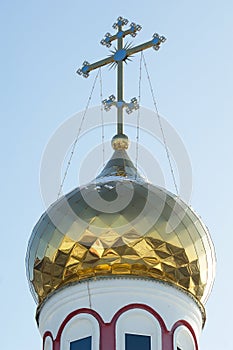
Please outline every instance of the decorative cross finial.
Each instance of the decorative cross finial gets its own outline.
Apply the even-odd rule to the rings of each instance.
[[[113,66],[117,65],[117,100],[113,94],[107,99],[104,100],[103,103],[105,110],[109,110],[111,107],[113,105],[117,107],[117,135],[123,135],[123,108],[126,107],[126,111],[129,115],[134,109],[139,109],[139,106],[136,97],[132,98],[130,103],[125,103],[123,96],[123,64],[128,58],[134,54],[142,51],[148,48],[152,47],[156,50],[160,49],[160,44],[164,42],[167,39],[163,36],[159,36],[156,32],[153,36],[152,40],[134,47],[130,45],[123,45],[123,40],[127,35],[131,35],[133,37],[137,36],[137,32],[141,30],[141,26],[134,23],[130,23],[129,29],[123,31],[123,26],[128,25],[128,20],[118,16],[117,22],[113,24],[113,28],[117,30],[117,32],[114,36],[109,33],[106,33],[104,39],[101,40],[101,44],[106,46],[107,48],[111,47],[113,41],[117,40],[117,48],[113,50],[111,55],[105,59],[99,61],[91,64],[86,61],[83,62],[82,68],[78,69],[77,73],[85,77],[88,77],[90,72],[95,69],[110,64]]]

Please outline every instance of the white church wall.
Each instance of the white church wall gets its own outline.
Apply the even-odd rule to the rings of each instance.
[[[202,329],[202,315],[199,307],[192,297],[181,290],[167,284],[152,280],[125,278],[102,278],[102,279],[79,283],[62,289],[51,296],[44,304],[40,312],[39,319],[39,329],[42,335],[49,331],[55,340],[62,323],[70,314],[81,309],[85,311],[81,315],[75,316],[75,320],[68,322],[62,332],[61,341],[62,346],[61,350],[67,350],[66,342],[78,339],[88,334],[88,322],[92,322],[92,326],[89,330],[94,337],[98,337],[98,322],[93,315],[87,315],[91,311],[99,316],[103,323],[111,323],[119,310],[123,308],[131,307],[130,305],[140,305],[140,307],[132,306],[133,310],[123,310],[116,322],[116,332],[120,334],[119,340],[123,345],[124,341],[123,328],[126,327],[129,331],[134,333],[139,331],[139,325],[145,327],[144,331],[152,336],[152,342],[155,342],[159,350],[161,347],[161,336],[157,316],[161,318],[164,323],[164,327],[170,331],[177,322],[182,320],[188,323],[193,330],[197,339],[198,339]],[[79,327],[74,326],[73,322],[83,322],[83,329],[86,330],[83,334],[79,333]],[[156,340],[156,336],[151,329],[154,324],[154,331],[158,335]],[[150,310],[154,310],[156,314],[152,315]],[[134,331],[132,324],[136,325]]]

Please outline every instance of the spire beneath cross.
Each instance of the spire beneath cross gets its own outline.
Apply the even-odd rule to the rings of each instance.
[[[111,51],[112,54],[106,58],[91,64],[86,61],[83,62],[82,68],[78,69],[77,73],[87,78],[91,71],[106,65],[117,66],[117,100],[113,94],[102,102],[105,110],[110,110],[111,106],[116,106],[117,110],[117,136],[123,135],[123,110],[125,107],[128,114],[134,110],[139,108],[138,101],[134,96],[129,103],[124,102],[123,85],[123,63],[132,55],[152,47],[156,50],[159,50],[160,44],[164,42],[166,38],[155,33],[150,41],[144,43],[134,47],[130,45],[124,45],[123,39],[130,34],[134,38],[137,34],[137,32],[141,30],[141,26],[134,23],[130,24],[128,29],[124,30],[122,28],[128,24],[128,20],[118,16],[117,22],[113,24],[113,28],[117,30],[117,34],[113,35],[106,33],[104,39],[101,40],[101,44],[109,48],[111,47],[113,41],[117,40],[117,47]]]

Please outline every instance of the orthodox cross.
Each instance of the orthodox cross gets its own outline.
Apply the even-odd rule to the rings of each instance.
[[[142,51],[151,47],[157,50],[160,48],[160,44],[164,42],[166,38],[155,33],[150,41],[144,43],[134,47],[128,44],[124,45],[123,40],[127,35],[136,36],[138,31],[140,31],[142,27],[134,23],[130,23],[129,29],[123,31],[123,27],[128,24],[128,20],[118,16],[117,22],[113,24],[113,28],[117,30],[117,34],[113,35],[106,33],[104,39],[101,40],[101,44],[106,46],[107,48],[111,47],[113,41],[117,40],[117,47],[111,52],[112,54],[108,57],[91,64],[86,61],[83,62],[82,68],[78,69],[77,73],[87,78],[92,70],[109,64],[113,66],[117,66],[117,101],[114,95],[109,96],[109,98],[102,101],[105,110],[110,110],[111,106],[116,106],[117,110],[117,134],[119,135],[123,134],[123,108],[126,107],[126,111],[129,115],[134,109],[139,109],[139,106],[136,97],[132,98],[130,103],[125,103],[123,96],[123,64],[128,58],[134,54]]]

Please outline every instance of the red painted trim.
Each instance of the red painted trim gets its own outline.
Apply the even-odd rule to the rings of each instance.
[[[62,332],[63,332],[64,328],[69,321],[75,316],[81,314],[89,314],[93,316],[98,321],[99,325],[103,324],[104,322],[100,315],[95,311],[91,309],[87,308],[83,308],[76,310],[72,312],[65,318],[60,327],[58,331],[56,339],[58,340],[58,339],[60,340]]]
[[[115,324],[118,319],[121,315],[127,311],[134,309],[142,309],[147,311],[153,315],[158,321],[162,329],[167,329],[165,324],[161,316],[152,308],[144,304],[133,303],[135,304],[130,304],[123,307],[116,312],[111,321],[111,323],[113,323]]]
[[[116,344],[115,335],[115,329],[114,324],[110,323],[104,323],[101,328],[101,337],[100,346],[100,350],[115,350],[116,348],[115,342]]]
[[[58,331],[57,336],[55,340],[55,346],[53,350],[60,350],[60,342],[62,333],[66,325],[71,319],[77,315],[82,314],[89,314],[91,315],[98,321],[100,329],[100,350],[104,349],[103,348],[103,344],[102,344],[104,336],[103,332],[103,328],[104,322],[100,315],[95,311],[91,309],[85,308],[81,308],[83,309],[79,309],[72,312],[65,318],[60,327]]]
[[[172,336],[171,332],[169,332],[162,318],[154,309],[147,305],[143,304],[131,304],[126,306],[125,306],[119,310],[117,312],[114,316],[111,322],[113,322],[114,326],[114,330],[115,329],[117,328],[115,326],[117,321],[120,316],[121,315],[127,311],[134,309],[142,309],[153,315],[157,320],[159,323],[161,328],[162,338],[162,350],[171,350],[173,349]],[[116,348],[116,343],[114,348],[115,350]]]
[[[50,337],[52,341],[53,346],[53,350],[54,350],[54,341],[52,333],[50,331],[46,331],[43,336],[43,345],[42,346],[43,350],[45,349],[45,342],[47,337]]]
[[[100,341],[99,345],[100,350],[116,350],[116,324],[120,316],[126,312],[133,309],[141,309],[146,311],[151,314],[157,319],[159,323],[161,328],[162,338],[162,350],[173,350],[173,343],[174,333],[177,328],[182,325],[188,328],[192,335],[194,339],[195,345],[195,350],[198,350],[198,345],[195,333],[193,329],[189,323],[184,320],[180,320],[175,323],[170,331],[168,330],[164,321],[160,315],[152,308],[144,304],[135,303],[127,305],[118,310],[113,317],[110,323],[105,323],[100,315],[95,311],[91,309],[85,308],[79,309],[72,312],[64,319],[59,329],[54,341],[51,332],[45,332],[43,339],[44,339],[43,346],[44,348],[45,337],[50,336],[53,342],[53,350],[60,350],[61,335],[66,325],[71,319],[77,315],[84,314],[88,314],[93,316],[97,320],[99,324],[100,336]]]
[[[174,338],[174,334],[176,329],[181,326],[184,326],[189,329],[190,333],[191,333],[194,340],[195,348],[195,350],[198,350],[198,344],[195,332],[194,331],[190,324],[187,321],[183,320],[178,320],[173,326],[171,330],[173,340]]]

